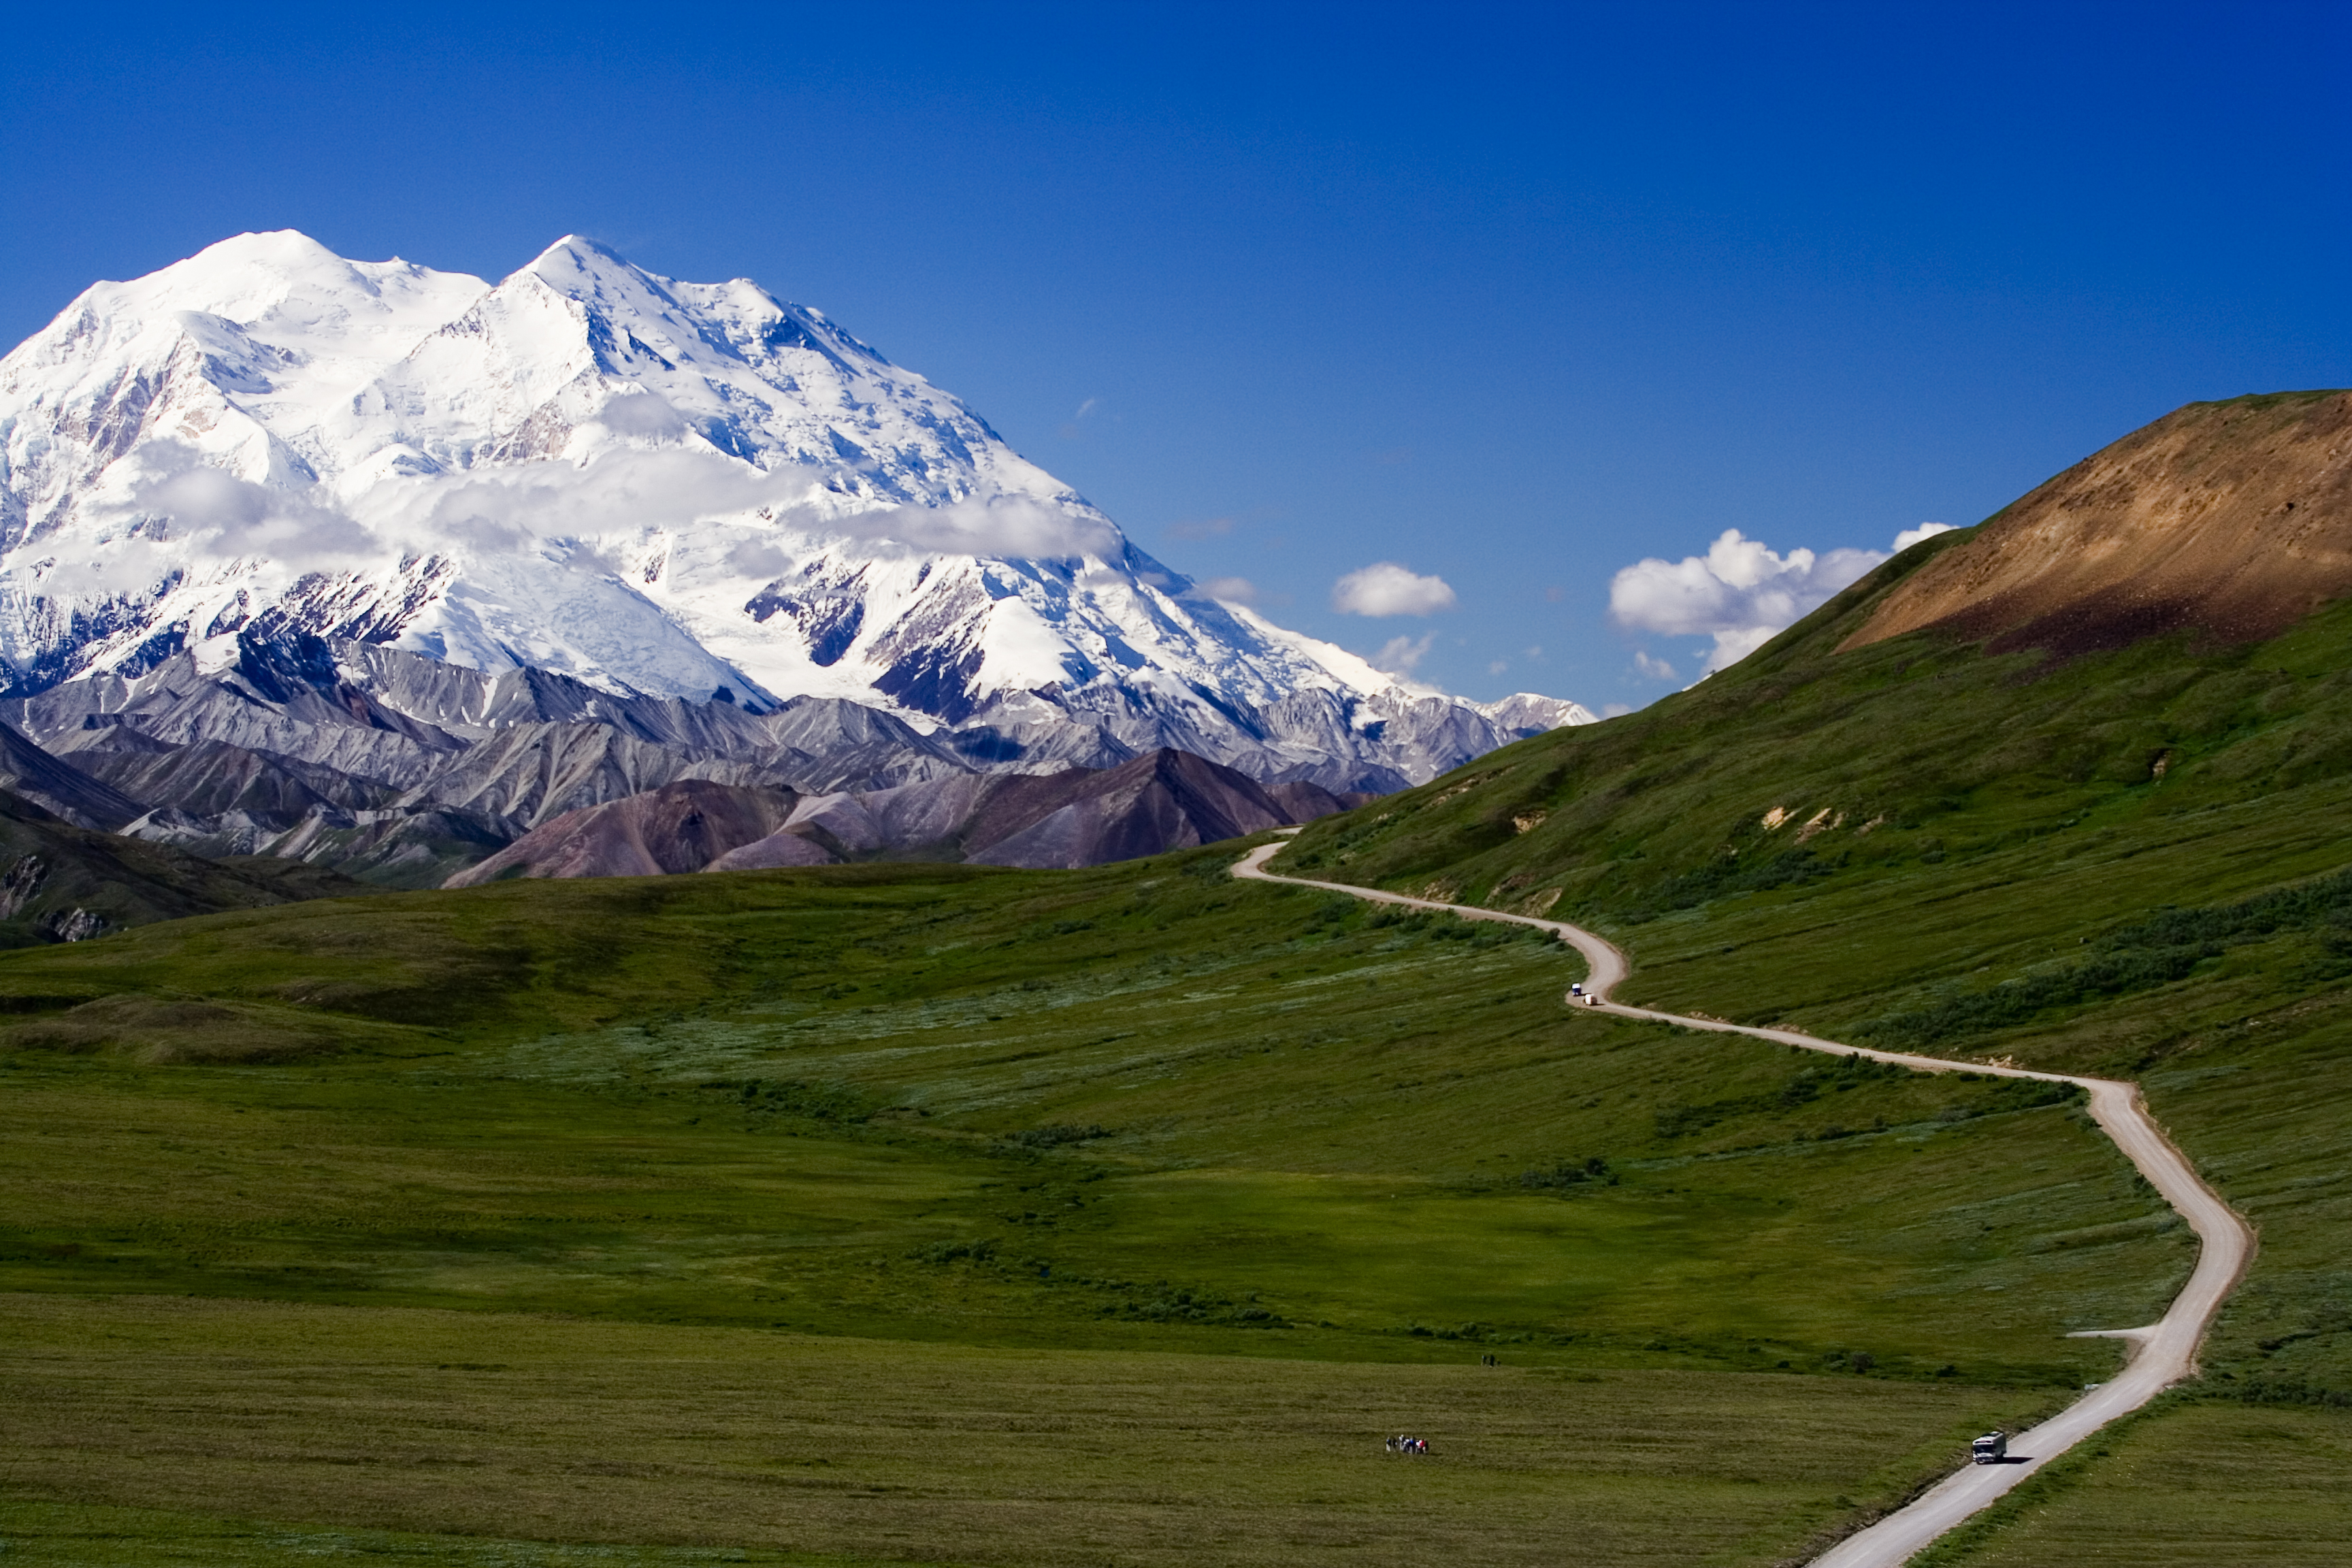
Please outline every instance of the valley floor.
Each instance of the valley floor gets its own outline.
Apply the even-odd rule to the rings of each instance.
[[[2188,1268],[2186,1236],[2067,1098],[1568,1012],[1558,998],[1578,968],[1559,946],[1300,889],[1233,884],[1227,847],[1076,874],[901,867],[497,887],[216,915],[0,959],[0,1089],[22,1133],[0,1146],[0,1531],[17,1562],[267,1562],[376,1556],[509,1563],[890,1560],[995,1563],[1319,1561],[1381,1550],[1443,1561],[1749,1563],[1789,1562],[1950,1468],[1977,1430],[2022,1424],[2114,1370],[2116,1347],[2065,1331],[2153,1319]],[[1426,1461],[1384,1453],[1384,1436],[1427,1436]]]
[[[1768,1561],[1849,1493],[1870,1499],[1898,1489],[2018,1396],[1964,1385],[1697,1372],[1581,1372],[1527,1365],[1371,1363],[1165,1352],[1012,1351],[730,1330],[380,1309],[18,1295],[3,1300],[12,1410],[4,1454],[13,1496],[69,1500],[7,1514],[14,1560],[95,1561],[222,1510],[312,1525],[273,1550],[266,1530],[186,1547],[180,1562],[317,1560],[319,1527],[667,1548],[718,1547],[928,1562],[1335,1563],[1378,1555],[1447,1563],[1552,1563],[1568,1538],[1588,1563]],[[1425,1459],[1385,1453],[1383,1433],[1432,1433]],[[668,1549],[618,1560],[696,1561]]]

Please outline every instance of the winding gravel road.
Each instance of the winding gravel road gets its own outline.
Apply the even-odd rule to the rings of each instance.
[[[1671,1023],[1696,1030],[1742,1034],[1811,1049],[1847,1053],[1928,1071],[1958,1071],[2077,1084],[2089,1091],[2089,1113],[2161,1195],[2183,1216],[2200,1240],[2199,1261],[2189,1281],[2160,1321],[2147,1327],[2091,1331],[2134,1342],[2126,1369],[2044,1423],[2011,1437],[2010,1462],[1988,1466],[1969,1465],[1814,1560],[1814,1568],[1895,1568],[2084,1438],[2194,1372],[2196,1352],[2208,1327],[2253,1254],[2252,1229],[2204,1182],[2153,1121],[2133,1082],[2064,1075],[1851,1047],[1790,1030],[1747,1026],[1616,1004],[1606,998],[1631,971],[1625,953],[1603,938],[1569,923],[1419,899],[1380,889],[1276,875],[1263,868],[1283,843],[1255,848],[1232,868],[1234,877],[1324,889],[1363,900],[1542,928],[1573,945],[1589,963],[1586,989],[1600,1000],[1583,1005],[1620,1016]]]

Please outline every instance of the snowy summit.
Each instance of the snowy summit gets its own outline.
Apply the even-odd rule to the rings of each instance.
[[[744,280],[699,285],[662,279],[574,236],[499,283],[397,261],[349,262],[297,232],[239,236],[135,282],[96,284],[0,364],[0,694],[19,697],[100,676],[136,681],[169,663],[211,674],[260,638],[383,645],[476,671],[548,670],[615,695],[729,702],[761,712],[797,696],[845,699],[932,730],[986,726],[1031,740],[1076,727],[1128,752],[1172,744],[1265,776],[1374,768],[1417,780],[1517,734],[1591,719],[1576,704],[1532,696],[1480,705],[1409,687],[1350,655],[1211,597],[1140,551],[1084,498],[1017,454],[967,406],[807,309]]]

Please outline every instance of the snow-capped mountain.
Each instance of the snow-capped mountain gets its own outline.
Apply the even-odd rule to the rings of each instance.
[[[1012,449],[970,409],[828,321],[745,280],[707,285],[666,280],[573,237],[498,284],[401,262],[348,262],[299,234],[232,238],[142,279],[95,285],[0,363],[0,680],[14,699],[95,679],[138,709],[156,679],[234,680],[258,645],[388,647],[477,672],[549,671],[616,698],[730,703],[756,715],[799,698],[845,699],[930,731],[989,736],[960,749],[969,766],[1116,760],[1173,745],[1268,780],[1301,776],[1341,790],[1415,783],[1518,734],[1591,718],[1576,704],[1525,695],[1487,706],[1414,689],[1347,653],[1213,599],[1134,546],[1098,509]]]

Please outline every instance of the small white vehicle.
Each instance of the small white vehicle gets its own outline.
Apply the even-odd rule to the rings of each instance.
[[[1585,995],[1585,991],[1580,983],[1572,983],[1570,988],[1570,995],[1576,997],[1581,997]]]
[[[1977,1465],[1986,1465],[2002,1462],[2007,1455],[2007,1436],[2003,1432],[1996,1431],[1976,1438],[1972,1444],[1972,1462]]]

